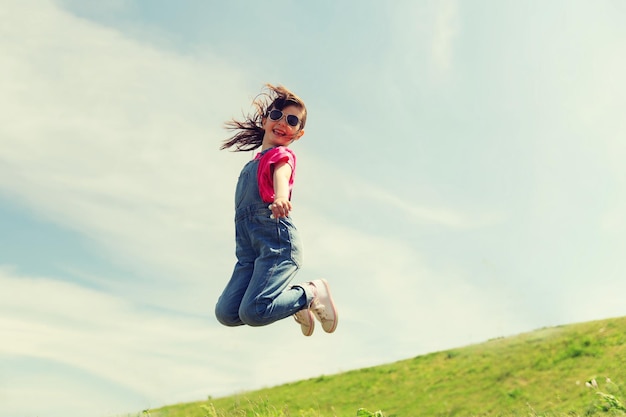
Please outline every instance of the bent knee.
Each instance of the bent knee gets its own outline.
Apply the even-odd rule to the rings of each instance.
[[[255,305],[252,305],[245,308],[242,307],[239,311],[239,316],[244,324],[254,327],[258,327],[263,326],[270,324],[272,320],[265,317],[263,313],[259,313]]]
[[[225,311],[219,307],[219,303],[215,310],[215,316],[219,323],[225,326],[231,327],[240,326],[244,324],[243,320],[239,316],[238,312],[233,312],[235,313]]]

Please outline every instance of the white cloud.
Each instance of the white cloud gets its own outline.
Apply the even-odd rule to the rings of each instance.
[[[128,0],[109,0],[104,2],[93,0],[53,0],[64,8],[79,12],[80,13],[87,13],[97,15],[106,15],[112,13],[118,13],[129,8],[132,3]]]
[[[401,93],[407,93],[407,89],[402,89],[402,85],[421,90],[433,83],[438,84],[448,78],[447,74],[453,67],[457,36],[460,31],[459,7],[456,0],[446,0],[433,2],[401,2],[390,4],[391,11],[390,16],[391,44],[388,50],[382,51],[391,72],[402,76],[394,81],[402,80],[399,86]]]
[[[172,396],[167,380],[176,381],[182,388],[186,384],[206,385],[206,378],[199,374],[199,369],[219,368],[217,356],[208,355],[199,347],[211,343],[204,320],[173,316],[135,306],[122,298],[85,289],[73,284],[55,281],[41,277],[35,278],[20,276],[5,270],[0,272],[0,281],[2,285],[0,331],[3,341],[0,353],[5,358],[27,358],[54,365],[47,374],[42,375],[23,369],[21,385],[18,381],[0,379],[0,392],[9,397],[3,407],[22,405],[21,415],[26,415],[40,405],[39,413],[46,411],[54,415],[59,407],[71,415],[78,415],[77,408],[88,405],[67,400],[68,391],[51,401],[19,402],[32,395],[34,389],[55,392],[72,388],[88,394],[85,402],[91,402],[90,408],[115,406],[116,401],[104,387],[117,386],[116,393],[128,392],[118,400],[128,407],[141,407],[140,401],[158,401]],[[9,375],[20,371],[9,365],[5,367]],[[80,378],[90,382],[80,388]],[[213,352],[222,348],[215,346]]]
[[[156,50],[123,38],[120,34],[73,17],[44,3],[34,9],[11,3],[11,18],[3,22],[3,30],[11,36],[3,37],[2,78],[11,82],[2,84],[3,120],[0,130],[1,190],[28,205],[42,216],[80,231],[136,265],[145,265],[147,261],[171,274],[194,270],[198,276],[180,275],[180,279],[196,279],[209,273],[203,256],[215,249],[210,235],[230,236],[230,224],[222,220],[231,216],[231,201],[220,197],[231,193],[238,168],[232,157],[216,150],[223,135],[222,124],[241,104],[234,99],[241,88],[237,71],[206,54],[203,61]]]
[[[432,56],[436,68],[441,71],[446,71],[450,69],[453,60],[454,46],[454,41],[456,36],[459,31],[458,10],[458,6],[456,0],[446,0],[441,3],[437,12],[432,43]]]

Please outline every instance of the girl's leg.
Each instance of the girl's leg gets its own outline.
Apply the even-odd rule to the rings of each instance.
[[[308,305],[307,296],[303,288],[299,286],[289,286],[298,269],[298,265],[287,259],[280,260],[273,256],[273,259],[257,259],[254,272],[247,291],[244,296],[239,311],[239,315],[244,323],[253,326],[264,326],[293,315]]]
[[[215,308],[215,314],[218,321],[225,326],[239,326],[245,324],[239,316],[239,310],[253,273],[254,265],[251,261],[245,264],[238,262],[235,266],[231,278],[219,298]]]
[[[218,300],[215,309],[215,314],[218,321],[222,324],[228,326],[239,326],[245,324],[239,315],[240,306],[250,283],[253,273],[256,256],[256,252],[251,245],[247,231],[248,226],[245,221],[240,221],[235,224],[236,238],[236,248],[235,252],[238,261],[235,266],[231,277],[229,281]]]
[[[269,219],[266,215],[256,219],[251,226],[252,243],[259,255],[255,261],[253,274],[240,306],[239,315],[244,323],[253,326],[262,326],[290,316],[308,305],[311,299],[300,286],[289,286],[298,270],[301,262],[301,252],[300,241],[297,231],[289,218],[277,220]]]

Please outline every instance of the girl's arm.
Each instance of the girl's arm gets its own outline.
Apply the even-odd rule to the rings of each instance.
[[[283,161],[275,165],[273,175],[274,195],[275,193],[274,201],[270,206],[272,213],[275,218],[287,217],[292,207],[292,205],[289,199],[290,192],[289,191],[289,182],[292,172],[292,167],[287,163]]]

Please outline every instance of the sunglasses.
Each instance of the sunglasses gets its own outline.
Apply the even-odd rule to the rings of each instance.
[[[286,115],[281,111],[277,109],[273,109],[268,113],[268,117],[273,121],[277,121],[281,120],[285,115],[286,117],[286,121],[290,126],[295,127],[300,123],[300,119],[297,116],[293,115]]]

